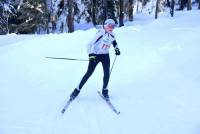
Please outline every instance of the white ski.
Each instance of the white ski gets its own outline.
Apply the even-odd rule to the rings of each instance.
[[[112,103],[111,103],[110,99],[108,99],[104,98],[100,91],[97,91],[100,96],[106,103],[110,108],[112,111],[118,115],[121,113],[117,110],[116,109]]]

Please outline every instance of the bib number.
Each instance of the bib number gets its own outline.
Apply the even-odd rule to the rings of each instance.
[[[110,48],[110,45],[103,44],[102,47],[102,49],[106,50]]]

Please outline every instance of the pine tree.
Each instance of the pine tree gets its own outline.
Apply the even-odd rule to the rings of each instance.
[[[107,3],[107,18],[111,18],[112,19],[116,22],[117,22],[115,14],[116,14],[116,0],[108,0]]]
[[[105,3],[104,4],[102,3],[106,1],[102,0],[97,0],[96,5],[97,3],[96,8],[97,6],[96,11],[96,20],[97,24],[103,24],[105,19],[107,18],[107,11],[106,13],[107,8],[106,10],[104,6],[106,5],[104,5]]]
[[[115,0],[81,0],[84,5],[85,8],[84,9],[82,13],[80,13],[82,19],[84,19],[84,17],[87,22],[92,22],[94,26],[103,24],[103,22],[104,22],[106,18],[111,18],[115,20],[116,20],[115,13],[116,15],[116,9],[115,9],[116,7]]]
[[[12,23],[12,28],[13,32],[21,33],[26,34],[38,32],[43,31],[45,30],[47,26],[48,20],[47,15],[48,17],[48,12],[46,12],[45,4],[43,0],[23,0],[23,3],[22,3],[20,8],[18,8],[17,16],[12,19],[15,20],[13,24]],[[17,7],[19,3],[15,3],[17,4],[15,6]]]
[[[103,0],[103,23],[108,17],[108,4],[107,0]]]
[[[79,11],[79,14],[75,15],[79,17],[78,21],[80,21],[80,19],[82,19],[89,23],[90,22],[91,22],[95,25],[97,25],[96,18],[96,14],[97,10],[96,5],[97,7],[97,0],[81,0],[81,7],[84,7],[82,12]]]
[[[10,32],[11,31],[10,28],[10,18],[15,15],[16,11],[12,4],[13,1],[12,0],[8,1],[10,0],[1,0],[0,7],[0,34],[5,34]]]

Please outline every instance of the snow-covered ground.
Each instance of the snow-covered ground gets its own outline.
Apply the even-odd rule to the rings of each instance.
[[[190,11],[188,12],[176,12],[175,17],[172,18],[165,14],[159,16],[159,20],[147,19],[142,15],[134,17],[136,21],[128,26],[114,29],[116,34],[121,53],[117,58],[111,77],[109,85],[111,100],[116,107],[121,111],[120,115],[114,114],[97,94],[97,90],[101,90],[102,86],[102,68],[99,63],[94,73],[82,90],[79,96],[70,106],[63,116],[60,113],[70,94],[77,85],[85,72],[87,68],[87,62],[81,61],[52,60],[44,57],[49,56],[87,59],[86,46],[97,30],[93,29],[85,31],[77,31],[71,34],[32,35],[24,36],[16,35],[0,36],[1,43],[0,48],[0,134],[112,134],[200,134],[200,81],[200,47],[199,43],[200,21],[200,11]],[[111,47],[110,53],[112,62],[114,58],[114,51]]]

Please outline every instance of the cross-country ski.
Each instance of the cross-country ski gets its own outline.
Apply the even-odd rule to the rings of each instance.
[[[99,95],[106,103],[112,111],[118,115],[121,113],[114,107],[115,106],[111,103],[110,99],[106,99],[101,93],[102,92],[98,91],[97,92]]]

